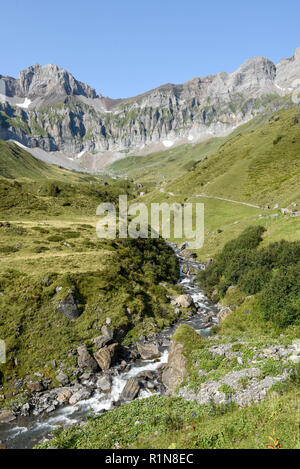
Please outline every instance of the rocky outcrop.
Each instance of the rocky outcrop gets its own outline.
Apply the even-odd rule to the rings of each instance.
[[[231,312],[232,314],[232,309],[228,307],[222,307],[219,312],[217,318],[218,322],[220,323],[224,321]]]
[[[168,365],[164,370],[162,374],[162,381],[166,389],[166,393],[169,395],[175,395],[175,391],[177,387],[182,381],[186,373],[186,359],[183,352],[184,345],[178,342],[172,341],[171,340],[168,361]]]
[[[0,93],[10,97],[17,97],[30,99],[32,101],[42,97],[52,101],[56,98],[73,95],[82,96],[93,99],[97,97],[95,90],[83,83],[78,81],[66,70],[54,64],[50,64],[43,66],[36,64],[20,72],[19,79],[3,76],[0,75],[1,83]]]
[[[136,97],[120,100],[114,100],[97,95],[93,89],[77,80],[67,71],[55,65],[34,65],[20,73],[19,79],[4,76],[0,76],[0,137],[4,139],[14,139],[31,148],[39,147],[47,151],[61,151],[70,155],[77,155],[86,152],[93,154],[97,152],[118,152],[130,149],[134,153],[149,150],[156,144],[169,147],[176,143],[197,141],[230,133],[234,128],[250,119],[265,108],[266,104],[277,95],[281,96],[291,93],[296,86],[295,79],[300,77],[300,49],[297,49],[293,57],[283,60],[276,65],[265,57],[258,57],[247,60],[239,69],[230,74],[222,72],[216,75],[193,79],[181,85],[166,84]]]

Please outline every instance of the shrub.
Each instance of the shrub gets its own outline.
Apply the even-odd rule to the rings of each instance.
[[[270,280],[271,274],[270,270],[263,266],[259,267],[256,267],[248,270],[239,278],[238,285],[241,290],[251,295],[258,293],[264,286]]]
[[[300,262],[296,266],[282,267],[275,272],[272,278],[259,295],[259,300],[264,320],[271,320],[276,325],[280,327],[285,327],[292,324],[300,324],[300,276],[299,272],[300,266]]]
[[[266,321],[270,321],[277,327],[282,328],[292,325],[300,324],[300,242],[290,242],[283,240],[259,249],[259,245],[262,240],[262,235],[265,230],[262,226],[247,228],[239,237],[227,243],[210,266],[199,274],[199,280],[210,295],[216,288],[221,299],[225,296],[229,285],[237,285],[239,290],[250,295],[258,294],[257,298],[262,318]]]

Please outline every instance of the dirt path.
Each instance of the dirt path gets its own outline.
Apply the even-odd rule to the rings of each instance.
[[[200,197],[212,199],[215,199],[232,203],[240,204],[251,207],[261,209],[261,207],[260,206],[249,203],[238,201],[233,200],[219,197],[214,196],[210,196],[202,194],[198,195],[196,195],[196,197]]]

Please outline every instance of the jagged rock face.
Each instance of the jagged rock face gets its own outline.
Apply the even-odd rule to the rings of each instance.
[[[293,88],[293,82],[300,79],[300,47],[295,52],[294,56],[290,58],[284,59],[277,64],[276,69],[277,69],[276,74],[276,79],[275,81],[277,85],[286,89],[290,89],[290,92]],[[299,88],[299,82],[298,85]]]
[[[260,112],[274,96],[291,93],[295,78],[300,78],[300,49],[297,49],[295,55],[291,58],[283,60],[276,65],[266,58],[258,57],[248,60],[236,71],[230,74],[224,72],[202,78],[195,78],[182,85],[167,84],[136,97],[123,100],[113,100],[96,95],[95,90],[76,80],[71,74],[55,65],[35,65],[21,72],[18,80],[8,77],[0,76],[0,138],[16,140],[29,147],[39,147],[47,151],[59,150],[71,155],[77,155],[85,151],[89,153],[131,151],[136,153],[154,144],[163,143],[165,148],[183,140],[192,142],[211,137],[225,135]]]
[[[0,89],[0,94],[5,94],[10,97],[14,97],[27,98],[33,101],[37,98],[53,96],[57,97],[69,95],[81,95],[92,99],[97,97],[95,90],[87,85],[76,80],[70,73],[54,64],[50,64],[43,66],[36,64],[20,72],[18,80],[8,77],[0,76],[2,82],[2,86]]]

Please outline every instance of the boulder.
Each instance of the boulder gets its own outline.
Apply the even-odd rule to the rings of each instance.
[[[136,376],[140,379],[149,380],[154,380],[156,377],[156,373],[155,371],[145,370],[141,372]]]
[[[139,393],[140,387],[139,383],[135,378],[131,377],[126,383],[126,384],[120,396],[120,400],[123,401],[130,401],[135,399]]]
[[[5,424],[10,422],[16,419],[16,417],[13,412],[6,410],[2,411],[0,411],[0,424]]]
[[[65,386],[69,383],[69,379],[67,375],[65,373],[61,372],[56,376],[56,379],[60,385]]]
[[[100,349],[109,343],[113,338],[113,331],[106,325],[104,325],[101,330],[102,331],[102,335],[95,338],[93,341],[97,349]]]
[[[108,346],[106,346],[97,351],[94,355],[94,357],[102,371],[107,371],[110,367],[112,363],[115,359],[117,353],[118,345],[119,344],[115,343]]]
[[[186,308],[191,307],[189,306],[193,305],[193,300],[190,294],[184,294],[179,296],[175,299],[176,304],[181,307]]]
[[[71,391],[67,390],[64,390],[59,396],[58,394],[57,400],[60,404],[64,404],[68,402],[72,395]]]
[[[76,299],[72,293],[69,293],[63,300],[59,301],[58,307],[58,311],[65,316],[70,319],[76,319],[80,316],[82,312],[79,308]]]
[[[111,391],[112,385],[112,379],[110,375],[106,374],[105,374],[99,378],[96,383],[97,388],[101,391],[105,393],[107,393]]]
[[[232,311],[229,307],[223,307],[219,312],[217,317],[218,323],[223,322]]]
[[[72,405],[73,405],[82,400],[85,400],[90,398],[91,394],[91,390],[86,388],[84,388],[77,391],[73,394],[69,400],[69,404]]]
[[[161,354],[156,344],[142,344],[138,343],[137,345],[137,349],[140,355],[143,360],[151,360],[157,358],[161,356]]]
[[[78,356],[77,360],[79,368],[86,369],[84,368],[89,369],[93,372],[96,372],[98,368],[97,362],[96,361],[89,353],[86,346],[84,344],[83,346],[79,346],[77,350],[78,354]]]
[[[164,368],[162,375],[162,382],[166,388],[168,395],[175,395],[175,388],[179,385],[186,374],[186,359],[183,353],[183,344],[171,340],[167,367]]]

